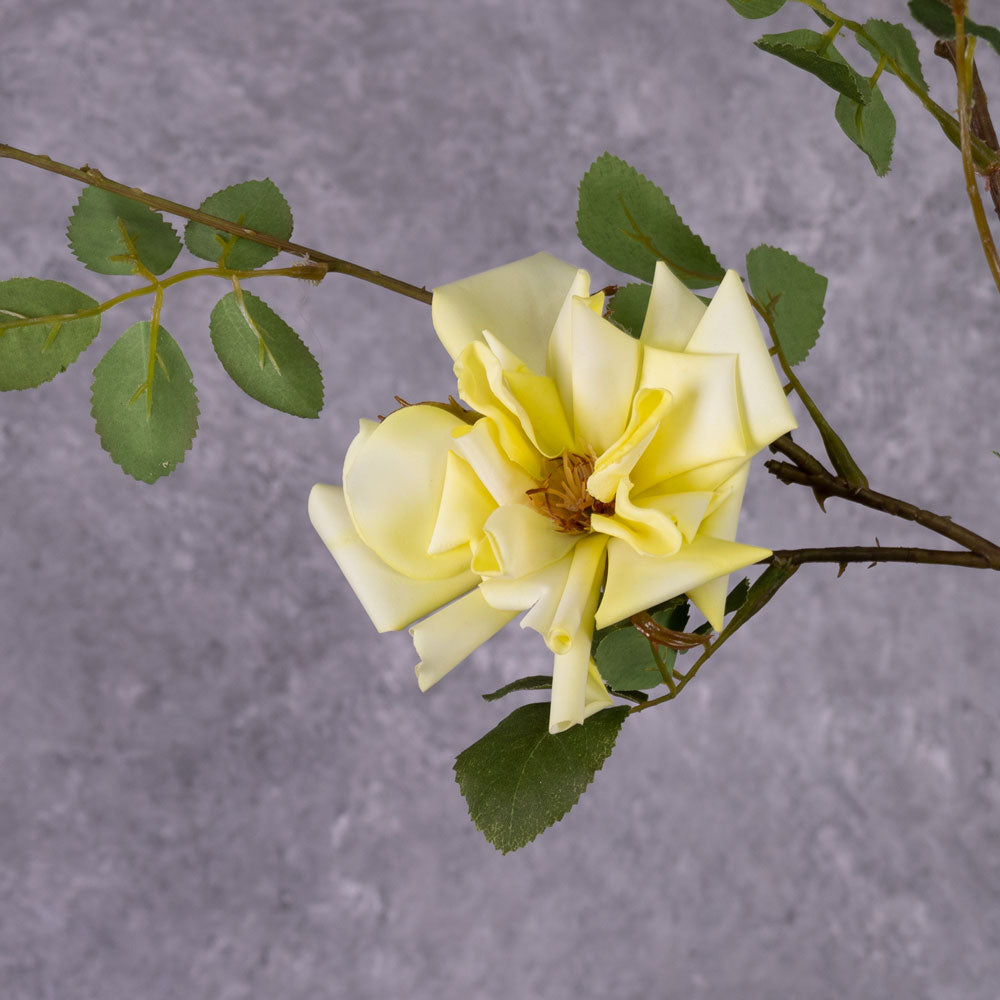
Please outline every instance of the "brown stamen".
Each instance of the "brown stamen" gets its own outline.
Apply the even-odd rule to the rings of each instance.
[[[549,471],[539,486],[526,491],[529,501],[534,508],[554,521],[560,531],[568,533],[583,533],[591,531],[591,514],[614,514],[614,501],[602,502],[591,496],[587,490],[586,484],[594,469],[595,457],[592,452],[586,455],[572,453],[566,450],[559,459],[548,459]]]

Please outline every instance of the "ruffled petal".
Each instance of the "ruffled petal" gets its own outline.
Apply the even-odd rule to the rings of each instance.
[[[516,612],[499,611],[487,603],[478,590],[474,590],[409,629],[420,661],[415,668],[419,687],[424,692],[506,625],[515,617]]]
[[[596,627],[601,628],[627,618],[633,614],[682,594],[711,580],[752,564],[770,555],[770,550],[707,537],[699,535],[693,542],[681,548],[675,555],[661,558],[641,555],[624,542],[613,538],[608,547],[608,571],[604,594],[596,615]],[[708,619],[714,628],[721,629],[721,618]]]
[[[308,511],[312,524],[331,553],[378,631],[398,630],[472,589],[479,579],[468,571],[449,578],[431,580],[413,580],[387,566],[359,537],[345,503],[343,488],[317,483],[309,494]]]
[[[482,537],[485,521],[498,505],[468,463],[452,451],[448,451],[443,489],[436,522],[428,548],[429,554],[434,555],[446,552],[460,545],[476,542]]]
[[[598,500],[608,503],[615,496],[622,477],[630,474],[653,439],[672,403],[672,396],[668,391],[657,389],[640,389],[635,396],[629,421],[620,438],[598,457],[587,483],[587,491]]]
[[[650,298],[640,338],[642,345],[672,351],[684,351],[705,311],[706,307],[696,294],[684,285],[662,261],[656,261]]]
[[[629,419],[637,382],[642,349],[637,340],[593,312],[586,299],[574,298],[571,305],[572,327],[571,368],[572,396],[571,410],[577,439],[600,455],[621,436]]]
[[[548,342],[546,367],[545,372],[555,381],[569,421],[573,420],[573,402],[572,379],[573,355],[573,325],[574,305],[575,299],[584,299],[592,309],[599,295],[601,308],[598,309],[598,315],[603,309],[603,294],[589,296],[590,278],[588,273],[580,269],[560,309]]]
[[[482,330],[488,330],[537,373],[544,375],[549,338],[564,301],[577,280],[579,269],[546,253],[540,253],[436,288],[432,300],[432,322],[441,342],[455,361],[470,343],[482,340]]]
[[[738,275],[730,269],[725,276],[687,346],[687,351],[711,354],[736,354],[739,358],[737,373],[751,455],[797,425],[774,367],[751,304]]]
[[[565,585],[546,638],[547,645],[557,654],[567,653],[587,619],[592,633],[594,608],[590,598],[602,580],[607,539],[595,533],[580,540],[574,548],[572,561]]]
[[[489,545],[478,550],[472,564],[473,571],[485,575],[500,575],[515,579],[527,576],[562,558],[576,544],[577,536],[557,531],[552,521],[529,506],[518,504],[496,508],[485,522],[484,533]]]
[[[404,575],[416,579],[443,579],[468,570],[472,552],[468,544],[440,554],[429,554],[443,492],[448,453],[453,444],[452,431],[465,425],[463,421],[439,407],[416,404],[396,411],[369,432],[345,468],[344,487],[348,509],[360,537],[385,563]]]
[[[522,467],[511,460],[502,449],[499,442],[499,430],[492,420],[480,419],[470,429],[467,424],[454,432],[453,450],[468,463],[498,505],[524,503],[527,491],[537,486],[537,481],[529,476]]]
[[[640,385],[667,389],[671,393],[673,402],[668,414],[636,465],[632,477],[638,491],[643,491],[678,473],[728,458],[746,457],[747,451],[736,378],[737,360],[735,356],[680,353],[648,348],[644,350]]]
[[[656,556],[665,556],[675,554],[684,542],[684,537],[673,516],[658,507],[656,503],[635,504],[630,497],[632,482],[627,476],[621,480],[615,499],[615,510],[613,515],[592,514],[591,519],[591,530],[623,540],[639,553]]]

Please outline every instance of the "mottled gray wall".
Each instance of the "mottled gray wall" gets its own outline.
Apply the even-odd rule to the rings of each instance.
[[[258,288],[308,339],[327,373],[328,407],[315,423],[264,410],[228,382],[206,338],[208,310],[223,290],[208,280],[169,293],[163,320],[187,353],[201,394],[201,433],[183,466],[153,488],[125,478],[101,450],[89,418],[89,372],[113,337],[147,307],[121,307],[81,363],[40,390],[0,397],[0,994],[7,1000],[239,1000],[635,997],[993,1000],[1000,971],[1000,786],[996,772],[998,581],[978,571],[940,568],[808,568],[675,704],[630,721],[611,760],[570,817],[522,852],[501,858],[469,823],[450,768],[454,756],[505,714],[477,694],[550,662],[537,636],[511,630],[426,696],[416,690],[408,636],[377,637],[306,519],[305,498],[314,480],[335,481],[358,417],[387,411],[395,392],[410,399],[446,396],[452,377],[424,306],[343,277],[314,288],[278,282]],[[658,180],[724,263],[739,267],[747,247],[766,241],[790,248],[830,276],[827,332],[801,373],[879,487],[998,535],[998,316],[952,149],[894,79],[884,86],[900,117],[896,169],[882,182],[836,128],[824,86],[751,47],[760,32],[813,23],[797,4],[770,22],[744,22],[722,0],[265,2],[0,0],[0,133],[5,140],[193,204],[229,182],[270,174],[291,200],[300,241],[429,286],[544,249],[613,276],[575,244],[575,185],[592,158],[608,147]],[[2,160],[0,274],[66,279],[103,298],[124,283],[83,271],[63,247],[77,184]],[[831,502],[825,518],[805,493],[771,482],[758,462],[747,497],[741,538],[770,545],[923,541],[921,531]],[[904,0],[840,0],[845,13],[901,18]],[[925,69],[943,105],[954,106],[948,68],[925,54]],[[983,71],[1000,103],[1000,59],[986,53]]]

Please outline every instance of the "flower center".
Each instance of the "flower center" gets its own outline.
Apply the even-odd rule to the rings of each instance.
[[[559,531],[567,533],[583,533],[591,531],[591,515],[595,513],[609,515],[614,513],[614,501],[602,502],[591,496],[586,488],[586,483],[593,471],[596,458],[592,452],[585,455],[565,451],[560,458],[546,460],[547,474],[537,487],[526,491],[529,501],[534,508],[554,521]]]

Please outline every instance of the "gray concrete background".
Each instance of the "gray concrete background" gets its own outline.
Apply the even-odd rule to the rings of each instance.
[[[808,568],[677,703],[631,721],[598,780],[567,819],[522,852],[502,858],[469,823],[450,768],[454,755],[507,714],[477,694],[550,662],[536,635],[504,634],[427,696],[417,691],[408,636],[377,637],[308,523],[304,500],[314,480],[335,481],[358,417],[387,411],[393,397],[442,398],[453,384],[424,306],[342,277],[315,287],[260,282],[255,288],[301,332],[324,365],[329,403],[314,423],[265,410],[228,383],[207,339],[207,313],[222,290],[207,280],[169,293],[163,322],[185,349],[201,393],[201,432],[184,465],[153,488],[125,478],[101,450],[89,418],[89,373],[105,348],[145,307],[117,309],[84,359],[43,389],[0,397],[0,994],[7,1000],[304,1000],[308,998],[881,998],[989,1000],[1000,982],[1000,789],[996,767],[998,582],[975,571],[929,567]],[[592,266],[596,284],[614,277],[575,244],[575,183],[606,147],[655,178],[728,266],[761,241],[788,247],[830,276],[827,331],[801,373],[878,487],[1000,536],[997,304],[972,227],[956,154],[894,79],[884,85],[899,118],[896,167],[883,182],[837,129],[824,86],[751,47],[760,32],[813,24],[795,4],[771,22],[744,22],[722,0],[321,2],[0,2],[0,133],[5,140],[189,203],[240,179],[271,175],[290,199],[298,240],[430,287],[542,249]],[[3,161],[1,273],[67,280],[102,298],[126,286],[83,270],[63,247],[75,183]],[[831,502],[825,518],[805,494],[770,481],[758,462],[747,496],[741,538],[766,545],[935,542],[918,530]],[[840,0],[845,14],[902,18],[904,0]],[[942,105],[954,106],[949,73],[920,38],[926,72]],[[985,53],[982,71],[1000,106],[1000,59]]]

